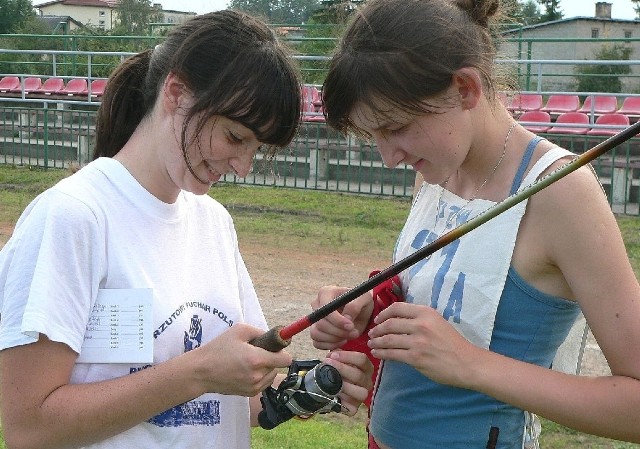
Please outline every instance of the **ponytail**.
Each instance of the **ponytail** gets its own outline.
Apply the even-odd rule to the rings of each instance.
[[[152,50],[146,50],[125,60],[109,77],[102,101],[97,113],[95,150],[93,156],[93,160],[101,157],[113,157],[125,144],[148,111],[149,105],[147,90],[151,87],[154,91],[156,86],[146,86],[146,79],[151,58]]]

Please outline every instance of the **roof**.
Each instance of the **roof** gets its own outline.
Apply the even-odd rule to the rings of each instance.
[[[60,4],[70,6],[90,6],[108,8],[114,8],[118,5],[118,0],[53,0],[55,1],[46,2],[35,6],[36,8],[40,8],[53,5]]]
[[[44,23],[53,30],[62,22],[67,23],[72,23],[78,27],[84,27],[84,25],[70,16],[46,15],[42,15],[40,16],[36,16],[36,19]]]
[[[577,17],[567,18],[530,25],[523,26],[518,28],[514,28],[506,31],[502,34],[518,33],[522,31],[536,29],[558,24],[580,21],[602,22],[625,23],[636,25],[640,25],[640,20],[626,19],[618,19],[588,16],[579,16]]]

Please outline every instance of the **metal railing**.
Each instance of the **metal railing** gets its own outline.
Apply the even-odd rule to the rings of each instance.
[[[252,173],[243,179],[227,174],[222,181],[228,183],[283,187],[386,196],[410,197],[413,192],[415,174],[412,168],[403,165],[393,168],[385,167],[374,144],[339,135],[321,122],[303,122],[295,139],[288,147],[270,159],[259,153],[254,162]],[[83,165],[91,159],[95,134],[95,108],[80,110],[69,100],[60,102],[49,101],[35,108],[33,104],[0,102],[0,164],[36,166],[46,168],[66,168]],[[613,208],[616,213],[640,216],[640,138],[633,138],[593,163]],[[607,136],[542,134],[545,138],[578,154],[604,140]]]
[[[384,166],[374,146],[350,137],[342,137],[321,122],[303,122],[298,135],[289,147],[270,160],[258,154],[251,174],[242,180],[230,175],[224,177],[223,182],[287,187],[391,196],[412,196],[414,173],[410,167],[401,166],[390,169]],[[12,97],[0,97],[0,164],[31,165],[49,168],[62,168],[87,162],[91,158],[95,129],[95,116],[99,100],[88,96],[72,98],[33,98],[23,92]],[[614,211],[634,215],[640,215],[640,139],[634,138],[594,164],[608,194]],[[0,50],[0,55],[26,53],[49,65],[50,74],[69,79],[73,77],[61,74],[72,56],[76,56],[76,69],[82,66],[89,82],[94,79],[96,58],[112,59],[114,66],[133,52],[93,52],[54,50]],[[545,96],[569,92],[543,89],[545,67],[552,64],[567,66],[585,64],[627,64],[640,67],[640,60],[626,61],[581,61],[531,60],[500,60],[500,64],[527,64],[536,75],[536,90],[520,92],[538,93]],[[542,134],[547,138],[576,153],[580,153],[606,138],[602,136],[554,134]],[[325,61],[326,56],[298,56],[300,60]],[[605,127],[595,123],[596,112],[591,110],[589,128]],[[595,92],[570,92],[582,97],[606,94]],[[620,98],[640,95],[627,93],[606,93]],[[31,73],[18,72],[22,84]]]

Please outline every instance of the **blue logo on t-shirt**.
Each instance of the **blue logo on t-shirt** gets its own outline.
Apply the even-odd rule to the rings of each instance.
[[[202,338],[202,318],[199,318],[198,315],[192,315],[191,322],[189,331],[184,331],[184,352],[188,352],[201,346]]]

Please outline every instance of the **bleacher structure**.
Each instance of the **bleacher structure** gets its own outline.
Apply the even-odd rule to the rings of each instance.
[[[107,79],[88,76],[60,76],[54,72],[48,76],[29,74],[0,74],[0,163],[60,168],[88,162],[91,156],[95,129],[95,117]],[[326,126],[319,85],[304,85],[300,132],[288,148],[277,155],[268,157],[258,154],[251,174],[242,180],[229,174],[223,178],[223,182],[293,187],[310,189],[408,197],[412,196],[415,172],[403,164],[393,168],[385,167],[374,144],[339,134]],[[585,92],[546,92],[540,88],[534,92],[499,92],[498,96],[512,114],[526,128],[576,153],[581,153],[640,119],[640,95]],[[594,165],[615,212],[640,216],[640,137],[629,141],[595,161]]]

